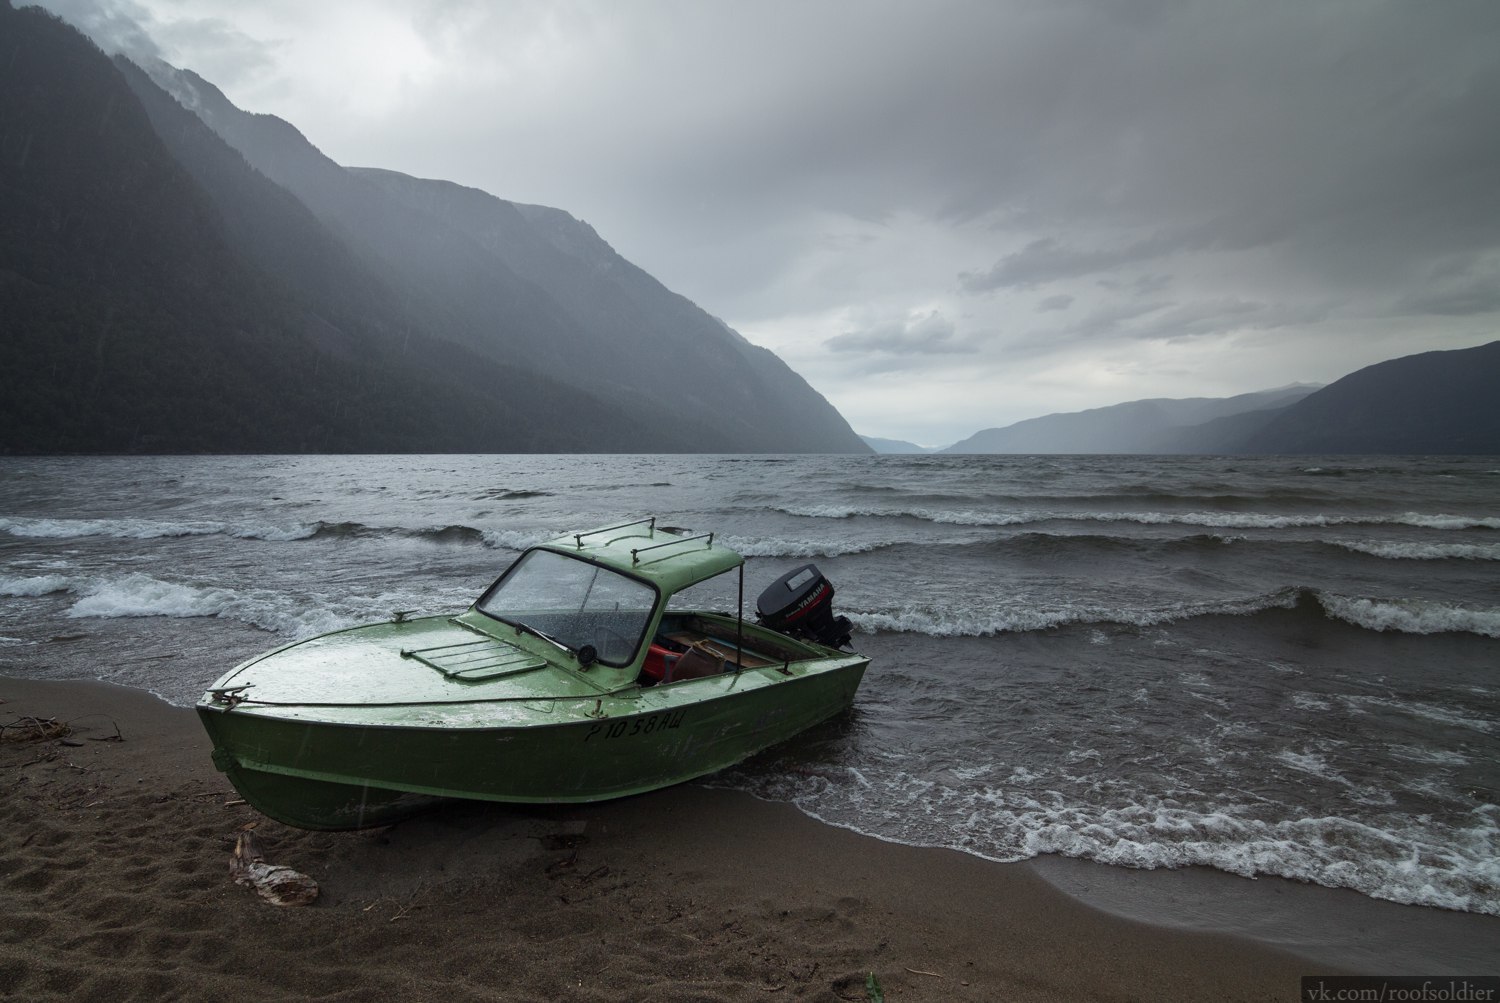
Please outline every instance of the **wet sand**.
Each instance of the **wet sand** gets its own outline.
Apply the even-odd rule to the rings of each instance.
[[[959,853],[890,844],[815,822],[793,809],[733,792],[687,786],[604,805],[528,809],[460,803],[383,830],[337,834],[301,832],[266,819],[242,803],[210,762],[208,742],[193,714],[136,691],[104,684],[0,680],[0,724],[29,716],[67,721],[68,737],[0,744],[0,988],[19,999],[622,1000],[864,1000],[871,971],[889,1000],[1295,1000],[1300,976],[1352,968],[1285,952],[1247,938],[1143,922],[1084,905],[1026,864],[995,864]],[[269,861],[307,873],[322,887],[315,906],[279,909],[229,880],[228,861],[238,831],[252,825]]]

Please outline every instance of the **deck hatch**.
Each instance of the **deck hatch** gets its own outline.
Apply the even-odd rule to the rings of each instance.
[[[525,650],[498,640],[487,639],[412,650],[402,649],[401,656],[419,661],[437,670],[447,678],[464,681],[484,681],[536,670],[545,667],[548,663],[542,658]]]

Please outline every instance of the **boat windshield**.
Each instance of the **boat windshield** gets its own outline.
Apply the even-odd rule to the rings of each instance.
[[[644,637],[657,596],[653,586],[591,563],[545,550],[532,550],[523,555],[475,604],[481,613],[540,635],[575,652],[585,645],[593,646],[601,663],[613,666],[630,665]]]

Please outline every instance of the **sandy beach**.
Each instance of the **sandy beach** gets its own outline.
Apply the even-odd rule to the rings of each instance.
[[[738,793],[687,786],[607,805],[530,808],[460,804],[378,831],[330,834],[298,831],[265,819],[243,804],[210,762],[208,743],[192,712],[107,683],[0,680],[0,723],[31,717],[67,722],[68,735],[0,745],[0,883],[0,988],[19,999],[864,1000],[870,972],[889,1000],[1295,999],[1300,976],[1342,970],[1244,938],[1141,922],[1091,908],[1047,881],[1030,864],[996,864],[956,852],[893,845],[819,823],[790,808]],[[277,908],[229,879],[228,862],[237,834],[252,826],[269,862],[293,867],[317,880],[322,894],[311,908]],[[1493,926],[1489,917],[1454,916],[1464,933],[1482,937]]]

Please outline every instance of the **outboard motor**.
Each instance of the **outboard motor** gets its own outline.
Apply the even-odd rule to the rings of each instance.
[[[832,602],[835,592],[834,588],[812,563],[788,572],[765,589],[757,600],[758,621],[771,628],[792,636],[815,641],[829,647],[840,648],[849,646],[852,626],[847,617],[834,616]]]

